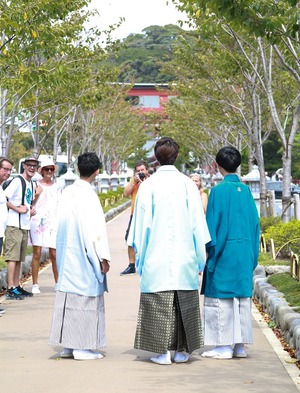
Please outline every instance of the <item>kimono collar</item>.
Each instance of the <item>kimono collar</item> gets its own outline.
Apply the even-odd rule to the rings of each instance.
[[[170,171],[178,171],[178,169],[173,165],[163,165],[159,167],[157,171],[157,172]]]
[[[237,174],[230,174],[226,175],[223,179],[223,181],[234,182],[240,182],[240,180]]]
[[[84,180],[80,179],[76,179],[76,182],[75,180],[74,184],[79,186],[82,187],[87,187],[85,188],[91,187],[91,184],[88,182]]]

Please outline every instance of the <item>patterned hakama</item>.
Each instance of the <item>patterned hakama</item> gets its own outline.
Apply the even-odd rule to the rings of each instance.
[[[105,317],[104,296],[92,297],[83,296],[70,293],[66,293],[58,291],[56,295],[54,310],[50,334],[49,344],[53,346],[61,346],[66,348],[79,349],[85,349],[96,350],[106,346]]]
[[[203,346],[203,340],[201,326],[199,299],[198,291],[192,290],[190,291],[169,291],[153,293],[141,293],[136,334],[134,348],[157,353],[164,353],[168,350],[184,351],[191,353],[195,350]]]
[[[204,297],[203,322],[203,328],[205,345],[232,345],[236,343],[252,344],[253,340],[252,333],[252,316],[251,312],[252,302],[251,298],[235,298],[221,299]]]

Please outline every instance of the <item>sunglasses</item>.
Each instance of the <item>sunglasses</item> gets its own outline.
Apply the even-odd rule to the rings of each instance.
[[[28,167],[33,168],[37,168],[38,165],[36,164],[24,164]]]
[[[48,168],[46,167],[41,169],[45,170],[43,171],[50,172],[54,172],[54,168],[50,167],[52,168]]]

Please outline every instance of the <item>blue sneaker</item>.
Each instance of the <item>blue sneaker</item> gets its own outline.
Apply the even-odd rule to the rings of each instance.
[[[25,297],[32,297],[33,295],[33,293],[29,292],[24,289],[19,285],[19,286],[15,288],[22,294],[20,295],[23,295]]]
[[[136,269],[134,264],[130,263],[124,271],[120,273],[121,276],[125,275],[129,275],[134,274],[136,273]]]
[[[19,292],[17,288],[11,288],[7,291],[6,296],[7,299],[16,300],[23,300],[25,296],[20,293],[22,292]]]

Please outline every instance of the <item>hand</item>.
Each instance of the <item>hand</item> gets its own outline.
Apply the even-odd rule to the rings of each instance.
[[[18,213],[21,214],[26,214],[28,211],[28,207],[25,205],[20,205],[18,208]]]
[[[105,259],[102,259],[101,263],[100,261],[101,272],[104,274],[108,273],[108,272],[110,268],[109,262]]]
[[[30,210],[30,216],[32,216],[36,215],[36,209],[32,206]]]
[[[139,177],[139,176],[137,172],[134,176],[134,180],[135,184],[140,183],[142,182],[140,178]]]

